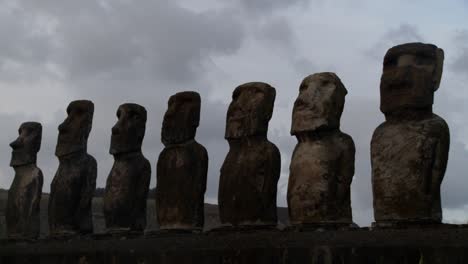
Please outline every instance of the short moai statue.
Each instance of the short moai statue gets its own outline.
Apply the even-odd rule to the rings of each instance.
[[[94,111],[94,105],[91,101],[85,100],[78,100],[70,103],[67,109],[68,116],[58,128],[59,132],[55,153],[59,160],[59,166],[52,182],[48,208],[49,224],[50,236],[57,237],[79,235],[85,235],[93,232],[92,211],[92,200],[95,191],[97,174],[97,164],[95,158],[87,153],[87,148],[88,138],[91,131]]]
[[[298,143],[294,150],[290,166],[290,173],[287,196],[290,224],[298,226],[324,226],[335,227],[344,226],[352,224],[352,215],[350,197],[350,187],[354,173],[355,147],[353,140],[350,136],[340,131],[340,120],[343,110],[347,91],[337,75],[330,72],[312,74],[302,81],[299,90],[299,95],[294,104],[292,119],[291,134],[297,137]]]
[[[151,173],[151,167],[149,162],[143,155],[141,149],[146,127],[147,113],[145,108],[137,104],[127,103],[119,107],[117,113],[118,120],[112,129],[110,152],[114,157],[114,164],[107,179],[103,203],[103,207],[106,226],[108,233],[122,233],[131,232],[140,233],[146,228],[146,201],[149,188]]]
[[[240,85],[234,90],[231,103],[228,109],[225,136],[230,148],[221,169],[218,198],[221,223],[226,226],[232,226],[236,228],[255,227],[253,228],[277,226],[277,208],[276,204],[277,184],[280,174],[281,162],[280,153],[277,147],[267,139],[268,124],[272,115],[276,93],[275,89],[266,83],[253,82]]]
[[[43,179],[42,171],[36,166],[37,154],[40,149],[42,134],[42,127],[40,123],[34,122],[26,122],[20,125],[18,138],[10,144],[12,151],[12,155],[10,165],[15,170],[15,176],[12,184],[8,192],[8,196],[6,212],[6,216],[7,234],[10,239],[37,239],[40,233],[40,202],[42,193]]]
[[[440,188],[447,165],[449,146],[449,127],[443,119],[432,112],[433,96],[441,81],[444,55],[443,50],[431,44],[411,43],[392,47],[386,54],[384,60],[380,88],[381,99],[380,104],[380,110],[384,113],[386,121],[379,126],[374,132],[371,143],[372,185],[373,189],[375,225],[379,226],[436,223],[440,223],[442,218]]]
[[[204,196],[206,188],[208,163],[208,155],[206,149],[195,140],[196,131],[199,124],[201,103],[200,95],[195,92],[180,92],[170,97],[167,110],[164,117],[161,134],[162,141],[165,146],[158,159],[157,168],[156,209],[160,230],[178,230],[197,231],[203,229],[204,219]]]

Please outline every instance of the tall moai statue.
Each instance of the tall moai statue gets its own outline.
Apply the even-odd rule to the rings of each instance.
[[[8,192],[8,196],[6,214],[7,236],[12,239],[35,239],[39,236],[40,230],[40,202],[42,193],[43,179],[42,171],[36,166],[37,154],[40,149],[42,134],[42,127],[40,123],[34,122],[26,122],[20,125],[18,138],[10,144],[12,151],[12,155],[10,165],[15,170],[15,176],[12,184]]]
[[[279,179],[281,164],[280,153],[277,147],[267,139],[268,122],[271,118],[276,94],[275,89],[266,83],[254,82],[241,85],[234,90],[231,103],[228,110],[225,135],[230,147],[229,151],[221,169],[218,198],[221,224],[237,227],[254,226],[258,227],[265,226],[277,226],[277,209],[276,205],[277,183]]]
[[[208,155],[206,149],[195,140],[196,130],[199,124],[201,102],[200,95],[195,92],[180,92],[170,97],[167,110],[164,117],[161,134],[162,141],[165,146],[158,159],[157,168],[156,207],[159,225],[161,230],[203,230],[204,218],[204,196],[206,188],[208,163]]]
[[[347,91],[337,75],[330,72],[312,74],[303,80],[299,89],[299,95],[294,104],[292,119],[291,134],[297,137],[298,143],[294,150],[290,166],[290,173],[287,197],[291,225],[352,225],[352,216],[350,198],[350,187],[354,173],[355,149],[354,142],[350,136],[340,131],[340,119],[344,107]]]
[[[114,164],[107,179],[103,203],[103,207],[106,226],[109,233],[134,232],[142,232],[146,226],[146,201],[149,188],[151,173],[151,167],[149,162],[143,155],[141,149],[146,127],[147,113],[145,108],[137,104],[128,103],[121,105],[118,109],[117,114],[118,120],[112,129],[110,152],[114,157]]]
[[[431,44],[411,43],[393,47],[385,54],[380,89],[381,98],[380,109],[384,113],[386,121],[376,128],[373,135],[371,145],[372,177],[374,204],[374,215],[377,226],[381,226],[404,223],[440,223],[442,218],[440,191],[440,187],[446,169],[449,147],[449,129],[444,119],[432,113],[433,96],[440,84],[443,66],[444,55],[443,50]]]
[[[94,105],[91,101],[85,100],[78,100],[70,103],[67,109],[68,116],[58,128],[59,132],[55,154],[59,160],[59,166],[52,182],[48,208],[49,224],[50,235],[56,237],[88,234],[93,232],[92,211],[92,200],[95,191],[97,174],[97,164],[95,158],[87,153],[87,148],[88,138],[91,131],[94,111]]]

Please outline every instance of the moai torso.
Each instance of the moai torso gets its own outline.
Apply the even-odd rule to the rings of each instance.
[[[275,89],[265,83],[247,83],[236,88],[233,94],[233,100],[229,107],[227,115],[226,134],[225,138],[228,140],[230,148],[221,170],[218,199],[219,205],[220,217],[222,224],[237,226],[275,226],[277,222],[277,209],[276,205],[277,183],[279,178],[281,165],[280,152],[274,144],[268,141],[267,136],[268,123],[271,117],[275,96]]]
[[[49,206],[49,224],[52,235],[58,235],[68,233],[82,233],[80,234],[92,233],[93,229],[92,218],[92,198],[94,194],[97,169],[97,162],[93,157],[85,153],[78,154],[60,158],[59,166],[51,185],[51,192]]]
[[[9,238],[18,239],[34,239],[38,237],[40,233],[40,202],[42,193],[43,177],[41,170],[36,165],[36,157],[39,150],[41,142],[42,128],[41,124],[33,122],[28,122],[22,124],[19,130],[19,138],[10,144],[13,150],[10,165],[15,169],[15,176],[11,186],[8,192],[8,196],[6,214],[7,234]]]
[[[288,186],[288,207],[290,215],[290,223],[295,224],[345,223],[352,223],[352,216],[350,200],[350,187],[352,180],[354,169],[354,158],[355,150],[353,141],[350,136],[339,131],[337,131],[332,134],[324,136],[315,140],[302,142],[298,143],[293,153],[290,168],[290,178]]]
[[[384,61],[384,69],[381,82],[381,109],[387,120],[375,130],[371,144],[372,180],[374,200],[374,216],[377,224],[398,223],[440,223],[442,219],[440,188],[445,171],[448,157],[449,145],[449,128],[443,119],[432,113],[433,93],[439,86],[442,71],[443,57],[443,51],[434,45],[417,43],[411,43],[394,47],[387,52]]]
[[[449,129],[445,121],[437,115],[433,114],[426,118],[418,120],[407,120],[396,122],[386,122],[379,126],[374,133],[371,145],[372,163],[374,176],[372,181],[374,194],[374,205],[376,221],[430,221],[441,222],[442,216],[440,194],[440,186],[443,178],[448,156],[449,144]]]
[[[228,223],[234,225],[276,225],[277,221],[277,209],[276,205],[277,185],[281,165],[280,152],[274,144],[265,139],[240,142],[235,142],[230,144],[230,149],[221,169],[219,196],[218,201],[220,205],[220,217],[222,223]]]
[[[107,179],[103,203],[106,226],[109,232],[120,231],[142,231],[146,226],[146,201],[149,188],[151,173],[151,169],[149,161],[144,157],[141,151],[141,145],[144,137],[146,121],[146,111],[142,106],[135,104],[124,104],[119,107],[117,114],[119,119],[116,125],[112,129],[112,135],[110,152],[114,157],[115,161],[111,171]]]
[[[344,106],[344,98],[347,92],[340,80],[334,73],[318,73],[306,77],[301,84],[300,93],[295,103],[293,111],[293,120],[291,134],[297,137],[298,141],[291,160],[287,199],[290,218],[290,222],[294,225],[327,224],[352,224],[352,216],[350,198],[350,187],[354,173],[354,164],[355,148],[352,138],[339,130],[340,117]]]
[[[172,96],[169,100],[168,109],[165,115],[162,130],[162,141],[165,146],[159,157],[157,167],[157,175],[156,208],[159,225],[162,230],[180,229],[187,230],[202,230],[204,222],[204,196],[206,188],[208,161],[208,155],[206,149],[195,140],[196,129],[199,125],[200,105],[200,96],[194,92],[182,92]]]
[[[56,155],[59,160],[59,166],[52,182],[48,208],[49,220],[49,227],[51,236],[63,236],[79,234],[87,234],[93,232],[92,218],[92,200],[95,189],[97,174],[97,164],[95,159],[87,153],[87,140],[92,127],[92,122],[94,110],[94,105],[91,101],[82,100],[71,102],[67,109],[68,116],[65,120],[59,127],[59,133],[56,151]]]

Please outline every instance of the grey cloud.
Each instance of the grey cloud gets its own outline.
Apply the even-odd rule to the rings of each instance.
[[[378,125],[384,121],[383,115],[379,112],[379,105],[378,98],[373,99],[369,99],[358,97],[348,97],[342,117],[341,126],[342,131],[350,135],[353,139],[356,147],[355,166],[355,173],[351,188],[351,195],[354,220],[360,225],[369,225],[373,220],[372,190],[371,181],[370,154],[370,143],[373,132]]]
[[[265,41],[273,43],[273,45],[277,45],[279,48],[283,48],[290,49],[293,45],[293,40],[294,38],[293,31],[288,21],[283,17],[276,17],[267,20],[260,24],[258,29],[258,33]]]
[[[401,44],[411,42],[424,42],[424,38],[421,34],[416,26],[410,24],[402,23],[398,27],[389,29],[373,46],[365,50],[364,54],[369,57],[376,60],[382,60],[383,56],[390,47]]]
[[[272,49],[276,56],[280,56],[284,58],[285,63],[289,63],[299,75],[306,75],[316,71],[317,67],[309,58],[303,57],[297,44],[298,38],[295,34],[290,22],[286,17],[278,16],[272,16],[260,20],[256,28],[251,29],[251,34],[263,44],[263,46]]]
[[[468,194],[466,191],[467,184],[466,165],[466,157],[468,157],[467,141],[465,140],[466,136],[468,124],[466,121],[465,114],[468,109],[465,102],[466,99],[450,94],[464,89],[464,87],[457,86],[450,80],[453,78],[448,78],[441,84],[443,84],[435,94],[434,112],[446,120],[449,126],[451,138],[448,164],[447,169],[442,186],[442,203],[444,208],[459,208],[464,206],[468,201]],[[461,120],[456,116],[462,116]],[[452,73],[448,72],[447,75]]]
[[[468,30],[458,32],[455,36],[453,41],[456,47],[458,47],[459,51],[454,55],[456,56],[454,60],[449,66],[451,70],[455,72],[463,75],[468,78]]]
[[[209,167],[207,189],[205,197],[210,200],[217,200],[217,196],[220,171],[221,166],[228,151],[228,143],[224,139],[225,120],[227,111],[228,105],[224,103],[216,101],[211,102],[209,101],[203,101],[201,112],[200,126],[197,133],[197,140],[207,149],[209,157]]]
[[[72,12],[74,6],[66,2],[56,3],[57,7],[40,8],[34,4],[31,8],[33,14],[39,10],[42,15],[53,17],[56,22],[55,38],[60,41],[60,48],[55,51],[52,57],[65,68],[72,78],[88,78],[101,75],[123,75],[128,79],[136,76],[145,77],[156,75],[160,78],[177,82],[192,80],[202,73],[203,63],[210,56],[220,54],[231,54],[239,49],[243,36],[243,32],[237,19],[225,11],[195,13],[177,6],[174,2],[161,0],[157,1],[147,1],[139,1],[138,6],[129,1],[110,1],[103,4],[93,1],[86,2]]]
[[[268,13],[286,8],[297,5],[300,5],[304,7],[307,6],[309,1],[305,0],[293,0],[289,1],[277,0],[257,0],[253,1],[249,0],[238,0],[240,4],[247,12],[254,13]]]
[[[2,81],[23,81],[35,79],[53,73],[50,68],[48,56],[54,48],[54,42],[49,33],[44,28],[47,21],[37,16],[34,16],[20,8],[13,5],[9,8],[8,7],[0,9],[0,34],[4,37],[0,44],[0,77]]]

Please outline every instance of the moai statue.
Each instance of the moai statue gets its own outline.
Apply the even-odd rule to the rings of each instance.
[[[6,212],[7,233],[9,238],[14,239],[35,239],[39,236],[40,230],[40,202],[42,193],[43,179],[42,171],[36,166],[37,154],[40,149],[42,133],[42,127],[40,123],[32,122],[27,122],[20,125],[18,138],[9,145],[13,150],[10,165],[15,171],[15,176],[12,184],[8,192],[8,198]]]
[[[161,135],[162,141],[165,146],[158,159],[157,168],[156,208],[159,225],[161,230],[202,230],[204,222],[204,196],[206,188],[208,161],[208,155],[206,149],[195,140],[196,130],[199,124],[201,100],[199,94],[195,92],[181,92],[170,97],[167,110],[164,117]]]
[[[109,233],[142,232],[146,226],[146,201],[149,188],[151,173],[151,169],[149,161],[143,155],[141,149],[146,127],[147,113],[145,108],[137,104],[128,103],[121,105],[118,109],[117,114],[118,120],[112,129],[110,152],[114,157],[114,164],[107,179],[103,203],[103,207],[106,225],[107,229]]]
[[[440,223],[442,218],[440,191],[440,187],[446,169],[449,147],[449,129],[444,119],[432,113],[433,96],[440,84],[443,66],[444,55],[443,50],[431,44],[410,43],[392,47],[385,55],[380,87],[381,99],[380,109],[385,115],[386,121],[379,126],[374,132],[371,145],[372,177],[375,225],[382,226],[414,223],[418,224],[429,223]]]
[[[221,224],[237,227],[246,227],[277,226],[277,209],[276,204],[277,184],[280,174],[281,161],[279,149],[267,139],[268,122],[271,118],[276,94],[275,89],[266,83],[254,82],[241,85],[234,90],[231,103],[228,110],[225,135],[230,147],[229,151],[221,169],[218,198]]]
[[[94,105],[91,101],[85,100],[78,100],[70,103],[67,109],[68,116],[58,128],[59,132],[55,155],[59,158],[59,166],[52,182],[48,208],[50,236],[55,237],[81,235],[89,234],[93,232],[92,214],[92,200],[95,191],[97,174],[97,164],[95,159],[87,153],[87,141],[92,128],[92,123],[94,111]]]
[[[347,91],[341,81],[336,74],[329,72],[312,74],[305,78],[300,85],[299,95],[295,102],[293,110],[291,134],[297,137],[298,143],[294,150],[290,166],[290,173],[287,197],[291,225],[329,225],[336,226],[352,224],[352,216],[350,198],[350,187],[354,173],[355,149],[354,142],[350,136],[340,131],[340,120],[343,110]]]

